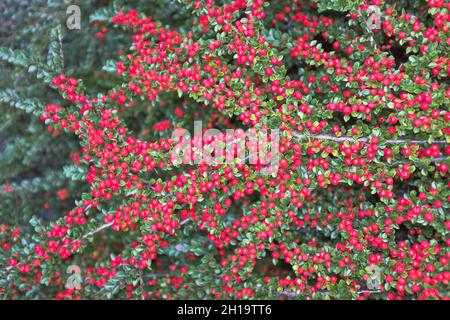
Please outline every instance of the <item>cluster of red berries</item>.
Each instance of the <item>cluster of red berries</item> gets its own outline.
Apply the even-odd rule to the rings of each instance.
[[[61,74],[53,78],[50,84],[77,108],[47,105],[40,118],[56,128],[74,132],[80,139],[82,160],[87,169],[86,177],[90,190],[65,217],[46,232],[37,232],[42,238],[29,255],[12,254],[7,263],[27,277],[44,278],[42,266],[72,257],[87,245],[87,239],[110,227],[125,238],[119,255],[86,271],[87,286],[95,290],[122,292],[124,298],[170,298],[188,297],[199,290],[213,298],[254,298],[264,294],[273,297],[295,296],[303,298],[354,298],[383,297],[391,299],[414,298],[447,298],[450,219],[449,166],[450,112],[444,108],[450,101],[450,90],[445,80],[449,75],[449,58],[440,56],[448,52],[449,5],[442,1],[428,0],[429,8],[436,8],[431,25],[426,25],[409,13],[401,13],[383,1],[368,1],[381,8],[385,18],[379,32],[407,46],[416,58],[401,66],[389,53],[392,43],[379,46],[364,34],[351,37],[340,33],[331,17],[312,18],[301,13],[305,5],[294,2],[268,17],[263,0],[237,0],[223,6],[197,0],[188,2],[197,16],[192,31],[184,32],[165,27],[150,17],[142,17],[136,11],[120,12],[111,20],[114,24],[131,30],[134,50],[117,61],[116,72],[123,80],[123,85],[93,99],[85,95],[79,81]],[[120,112],[137,107],[139,98],[154,103],[167,91],[175,92],[192,104],[205,104],[215,112],[215,119],[235,115],[238,122],[255,130],[280,130],[278,167],[268,175],[262,174],[263,158],[251,163],[236,162],[214,165],[202,162],[195,166],[173,164],[171,153],[176,143],[169,135],[152,142],[137,139],[128,130]],[[263,31],[267,19],[274,28],[286,21],[295,25],[295,37],[286,33],[282,39],[269,38]],[[379,288],[371,291],[366,288],[368,266],[382,269]],[[354,23],[362,22],[368,6],[353,8],[348,17]],[[181,262],[170,266],[169,274],[158,271],[145,280],[145,271],[162,269],[173,255]],[[19,235],[6,228],[0,231],[10,240],[0,242],[6,251]],[[203,140],[196,136],[193,147],[217,147],[220,139]],[[170,133],[173,121],[165,119],[154,124],[153,130]],[[84,292],[60,289],[56,298],[79,298]],[[300,65],[303,74],[287,75],[290,67]],[[174,114],[182,120],[188,114],[178,106]],[[114,248],[102,248],[105,252],[116,251],[117,243],[109,239],[108,245]],[[290,271],[274,270],[273,263],[283,263]],[[45,281],[63,286],[55,274]],[[255,147],[250,141],[243,148],[248,151]],[[401,227],[409,231],[399,240]],[[125,287],[118,284],[125,277]]]

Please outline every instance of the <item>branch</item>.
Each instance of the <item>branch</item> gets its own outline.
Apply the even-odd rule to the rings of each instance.
[[[443,161],[447,159],[449,157],[445,156],[441,156],[433,158],[430,160],[433,162]]]
[[[92,231],[82,236],[82,239],[84,239],[88,237],[101,231],[102,230],[111,226],[114,224],[114,221],[112,221],[108,223],[103,225]]]
[[[379,290],[373,290],[375,291],[367,290],[361,290],[363,291],[358,291],[357,294],[368,293],[380,293],[383,291]]]
[[[347,141],[352,142],[366,142],[371,139],[368,137],[363,137],[356,139],[352,137],[344,136],[340,137],[336,137],[331,135],[321,134],[316,135],[308,134],[300,134],[294,131],[293,136],[298,139],[303,139],[307,138],[314,139],[320,139],[332,141],[337,142],[343,142]],[[393,144],[409,143],[413,144],[417,144],[421,145],[429,143],[427,140],[421,140],[399,139],[387,139],[386,142]],[[440,144],[446,144],[446,140],[438,140],[433,143]]]
[[[146,278],[157,279],[155,278],[165,277],[169,275],[169,273],[151,273],[149,274],[144,274],[143,277]]]
[[[279,297],[295,298],[299,296],[299,294],[298,293],[294,291],[285,290],[281,292],[274,292],[272,291],[271,293]],[[360,291],[355,292],[358,296],[364,293],[380,293],[383,291],[379,290],[364,290]],[[326,296],[329,296],[329,291],[319,291],[315,293],[320,293]]]
[[[413,162],[419,161],[423,159],[429,159],[430,161],[430,163],[435,163],[440,161],[444,161],[450,157],[443,155],[445,156],[440,156],[432,158],[421,158],[417,160],[413,160]],[[392,163],[394,164],[393,165],[401,163],[405,163],[401,161],[396,161]]]

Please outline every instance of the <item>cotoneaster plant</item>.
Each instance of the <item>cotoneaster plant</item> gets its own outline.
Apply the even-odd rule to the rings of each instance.
[[[108,43],[108,28],[122,28],[132,44],[105,67],[116,74],[115,85],[105,92],[94,93],[85,83],[89,81],[67,74],[62,63],[61,28],[54,28],[47,63],[19,50],[0,49],[0,58],[32,70],[63,98],[60,104],[53,103],[33,109],[52,132],[64,132],[77,138],[80,145],[79,163],[73,165],[74,178],[84,177],[88,189],[62,217],[48,224],[35,216],[30,222],[32,227],[3,224],[0,229],[0,294],[7,299],[36,298],[77,299],[261,299],[448,299],[450,226],[449,158],[450,152],[450,55],[450,3],[445,1],[346,1],[185,0],[173,26],[134,10],[118,10],[96,38]],[[194,120],[202,120],[205,128],[253,130],[258,133],[273,130],[279,133],[278,164],[263,175],[264,161],[229,161],[217,164],[206,161],[173,161],[173,151],[178,142],[171,133],[179,128],[192,129]],[[78,266],[82,279],[80,287],[67,288],[67,266]],[[208,139],[194,138],[192,144],[196,150],[216,148],[224,136]],[[4,185],[2,192],[21,192],[12,185]],[[142,126],[139,118],[146,118],[152,125]],[[374,269],[380,274],[373,288]],[[244,151],[251,151],[252,143],[246,143]]]

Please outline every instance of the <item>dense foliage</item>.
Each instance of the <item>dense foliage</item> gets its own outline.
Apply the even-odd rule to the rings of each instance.
[[[2,70],[0,100],[4,116],[0,120],[0,295],[7,299],[32,298],[83,299],[138,299],[223,298],[246,299],[449,299],[450,165],[450,54],[450,2],[442,0],[414,1],[355,0],[279,1],[250,0],[118,1],[83,1],[78,4],[82,12],[81,31],[65,28],[66,9],[71,3],[63,1],[32,1],[39,9],[31,11],[28,2],[6,0],[2,8],[5,22],[0,31]],[[210,161],[227,145],[249,154],[255,150],[254,141],[275,142],[273,132],[277,135],[276,149],[246,160]],[[192,153],[180,155],[177,148],[184,138],[173,134],[183,128],[193,133]],[[67,267],[75,265],[83,280],[79,288],[67,287]],[[195,121],[203,121],[203,130],[215,128],[222,133],[208,137],[195,129]],[[381,272],[375,289],[371,280],[375,269]],[[253,132],[256,138],[245,141],[244,132]],[[238,129],[231,138],[226,129]]]

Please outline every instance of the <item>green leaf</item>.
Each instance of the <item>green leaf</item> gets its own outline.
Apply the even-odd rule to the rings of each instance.
[[[50,34],[50,44],[47,56],[47,64],[50,69],[60,74],[64,68],[64,60],[62,44],[62,31],[61,25],[59,25],[51,29]]]
[[[32,113],[38,116],[42,112],[39,107],[45,104],[33,99],[22,99],[14,90],[10,89],[5,89],[7,90],[0,91],[0,102],[8,104],[18,109],[23,110],[28,113]]]
[[[14,50],[9,48],[1,47],[0,48],[0,59],[19,66],[26,67],[31,64],[31,60],[26,52],[22,50]]]

